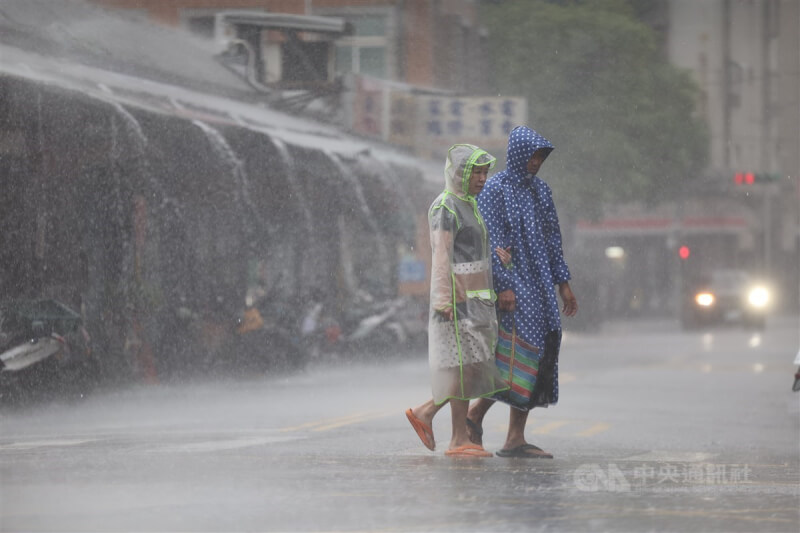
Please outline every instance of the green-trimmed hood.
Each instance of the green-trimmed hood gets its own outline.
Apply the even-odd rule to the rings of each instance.
[[[490,169],[494,166],[496,159],[484,150],[474,145],[468,144],[455,144],[448,151],[448,155],[445,167],[445,173],[446,189],[460,197],[464,197],[468,195],[469,183],[473,167],[477,165],[480,166],[488,164]]]

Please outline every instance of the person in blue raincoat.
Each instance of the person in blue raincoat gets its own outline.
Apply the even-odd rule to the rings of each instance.
[[[530,408],[555,404],[558,399],[558,355],[561,338],[561,326],[556,287],[563,304],[562,311],[567,317],[577,314],[577,301],[569,285],[570,272],[563,255],[561,232],[550,186],[536,175],[553,148],[549,141],[528,127],[518,126],[510,133],[507,152],[507,169],[491,177],[478,197],[479,208],[489,231],[490,249],[511,249],[511,266],[504,265],[497,253],[493,254],[492,272],[500,313],[500,334],[511,335],[512,331],[517,339],[542,351],[545,355],[539,364],[537,390],[533,404],[520,408],[512,405],[506,442],[497,455],[503,457],[537,457],[552,458],[551,454],[525,441],[524,432]],[[494,401],[483,398],[470,405],[467,424],[472,442],[482,443],[482,419]]]

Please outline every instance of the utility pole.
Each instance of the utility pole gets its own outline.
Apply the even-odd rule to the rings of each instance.
[[[722,65],[724,85],[721,93],[723,101],[722,107],[723,113],[722,139],[723,147],[723,161],[730,169],[731,165],[730,153],[731,135],[731,119],[732,105],[731,100],[732,96],[730,92],[732,79],[731,64],[731,40],[730,36],[731,30],[731,13],[730,0],[722,0],[722,29],[721,33],[722,49]]]

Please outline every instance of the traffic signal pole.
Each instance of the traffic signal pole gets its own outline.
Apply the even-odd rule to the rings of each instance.
[[[782,174],[774,172],[769,173],[763,172],[736,172],[733,177],[734,189],[744,192],[747,197],[752,197],[756,201],[760,200],[761,219],[763,227],[761,235],[764,243],[759,247],[762,256],[759,264],[765,276],[771,276],[773,263],[773,228],[774,216],[772,212],[773,199],[780,191]]]
[[[770,194],[768,188],[764,186],[762,194],[762,206],[763,223],[764,227],[763,236],[764,241],[763,246],[764,261],[763,270],[763,275],[769,277],[771,270],[771,226],[772,226],[770,218]]]

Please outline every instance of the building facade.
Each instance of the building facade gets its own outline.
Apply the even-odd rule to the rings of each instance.
[[[351,72],[428,88],[435,88],[468,94],[482,94],[486,89],[484,77],[469,76],[469,72],[486,60],[486,33],[480,25],[477,16],[478,1],[472,0],[448,0],[432,2],[427,0],[151,0],[92,0],[98,4],[140,13],[155,21],[185,28],[200,35],[214,37],[214,14],[235,10],[340,17],[347,19],[353,26],[354,33],[336,42],[336,68],[341,73]]]
[[[705,116],[711,135],[709,178],[727,186],[727,192],[756,214],[757,221],[753,226],[754,263],[752,268],[765,275],[780,280],[782,286],[797,295],[800,247],[800,4],[795,0],[668,0],[667,50],[671,63],[689,70],[701,90],[700,111]]]
[[[784,294],[794,294],[782,303],[796,309],[800,282],[800,93],[800,3],[794,0],[662,0],[655,3],[648,21],[660,34],[665,53],[672,63],[687,70],[700,88],[698,107],[710,130],[709,168],[697,170],[698,187],[676,203],[638,214],[614,207],[602,221],[582,221],[576,225],[574,243],[591,242],[600,248],[624,243],[629,252],[626,276],[636,269],[642,293],[656,295],[647,304],[634,294],[625,296],[619,307],[639,313],[638,305],[659,312],[675,306],[675,281],[667,274],[679,272],[677,248],[684,244],[693,250],[691,261],[704,270],[728,265],[774,279]],[[356,73],[358,81],[349,93],[348,130],[409,149],[417,156],[435,160],[452,136],[482,145],[501,155],[503,125],[528,120],[525,101],[460,101],[460,96],[486,95],[483,75],[470,78],[467,72],[486,62],[486,35],[478,18],[479,1],[461,0],[93,0],[99,4],[136,11],[152,19],[211,37],[215,34],[214,15],[221,11],[242,10],[345,18],[352,26],[352,33],[335,39],[335,69],[338,74]],[[471,120],[477,127],[488,123],[480,110],[511,110],[506,117],[497,112],[492,137],[471,136],[461,126]],[[670,265],[665,275],[651,276],[653,264]],[[423,138],[422,147],[411,144]],[[463,111],[476,110],[467,118]]]
[[[749,171],[797,176],[800,168],[800,57],[800,4],[794,0],[707,0],[700,2],[689,0],[669,0],[668,53],[671,62],[690,71],[701,89],[700,111],[705,115],[712,134],[710,158],[712,168],[727,171]]]
[[[723,268],[741,269],[772,282],[780,296],[779,308],[797,311],[800,275],[800,3],[794,0],[664,0],[655,3],[647,22],[660,34],[664,52],[671,63],[687,71],[700,89],[697,110],[704,118],[710,134],[709,168],[699,169],[681,198],[674,202],[647,209],[643,206],[611,206],[600,221],[579,221],[575,232],[579,250],[595,247],[587,263],[603,265],[604,288],[616,287],[597,300],[611,302],[605,310],[611,315],[636,314],[676,307],[683,274],[691,276]],[[682,247],[690,253],[682,260],[678,252]],[[618,252],[610,258],[603,255],[605,250]]]

